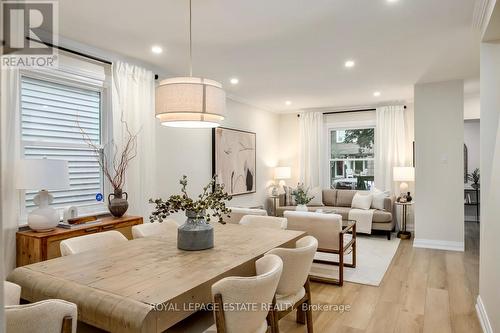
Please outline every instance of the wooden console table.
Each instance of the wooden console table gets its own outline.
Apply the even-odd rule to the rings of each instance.
[[[63,240],[92,233],[102,232],[112,230],[118,231],[125,235],[128,239],[132,239],[132,235],[131,230],[132,226],[143,223],[142,217],[132,216],[125,216],[120,218],[110,217],[104,217],[100,219],[100,223],[94,223],[90,225],[83,225],[75,227],[71,229],[60,228],[47,232],[36,232],[30,229],[16,232],[16,266],[18,267],[43,261],[50,259],[56,258],[61,256],[59,244]]]

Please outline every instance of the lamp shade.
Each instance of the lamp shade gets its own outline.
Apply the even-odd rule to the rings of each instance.
[[[283,180],[290,179],[291,177],[291,168],[289,167],[276,167],[275,170],[275,179],[279,180]]]
[[[402,182],[409,181],[414,181],[415,177],[415,171],[413,167],[394,167],[393,170],[393,180],[396,181],[404,181]]]
[[[63,160],[37,159],[26,159],[19,162],[17,172],[17,188],[27,190],[57,190],[68,189],[70,185],[69,178],[68,162]]]
[[[163,126],[193,128],[211,128],[219,126],[224,117],[226,106],[226,96],[221,84],[215,81],[207,79],[192,77],[179,77],[162,80],[156,90],[156,101],[155,114]]]

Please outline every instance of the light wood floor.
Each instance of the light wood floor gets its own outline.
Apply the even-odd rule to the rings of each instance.
[[[389,333],[394,332],[421,332],[428,333],[465,332],[469,333],[482,332],[474,309],[478,290],[479,266],[479,224],[472,222],[466,222],[466,249],[465,253],[457,252],[412,248],[412,241],[402,241],[380,287],[374,287],[346,282],[342,288],[335,286],[316,283],[312,284],[312,296],[314,304],[336,304],[350,305],[351,310],[345,313],[317,311],[313,314],[315,332],[322,333],[333,332],[337,333],[348,332],[352,333],[369,332]],[[307,331],[304,326],[296,324],[294,314],[291,314],[280,321],[280,332],[293,333]]]

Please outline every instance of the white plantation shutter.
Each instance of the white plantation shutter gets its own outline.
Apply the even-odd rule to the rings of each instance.
[[[103,178],[94,151],[88,147],[81,132],[79,125],[96,145],[101,145],[101,91],[89,89],[23,76],[21,82],[21,121],[24,155],[26,159],[37,158],[59,159],[68,161],[70,176],[70,190],[50,191],[54,197],[53,207],[59,208],[71,205],[80,206],[89,206],[91,211],[93,206],[102,206],[96,200],[96,193],[103,193]],[[29,211],[34,207],[33,198],[37,191],[26,192],[26,207]]]

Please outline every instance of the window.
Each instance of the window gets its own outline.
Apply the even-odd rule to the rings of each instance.
[[[374,177],[374,136],[375,128],[371,127],[367,128],[333,129],[329,130],[330,142],[330,158],[329,163],[330,177],[330,184],[331,188],[364,190],[372,188]]]
[[[102,92],[97,88],[58,83],[48,80],[23,75],[21,81],[21,110],[22,142],[25,159],[37,158],[60,159],[68,161],[70,181],[70,188],[65,190],[51,191],[54,197],[53,208],[60,208],[71,205],[78,206],[79,212],[88,213],[102,211],[102,203],[96,201],[96,193],[103,193],[104,187],[102,174],[94,152],[83,139],[79,126],[83,129],[95,144],[100,145],[102,136],[101,111],[101,100]],[[25,205],[27,212],[35,207],[33,199],[37,191],[27,191],[25,197]]]

